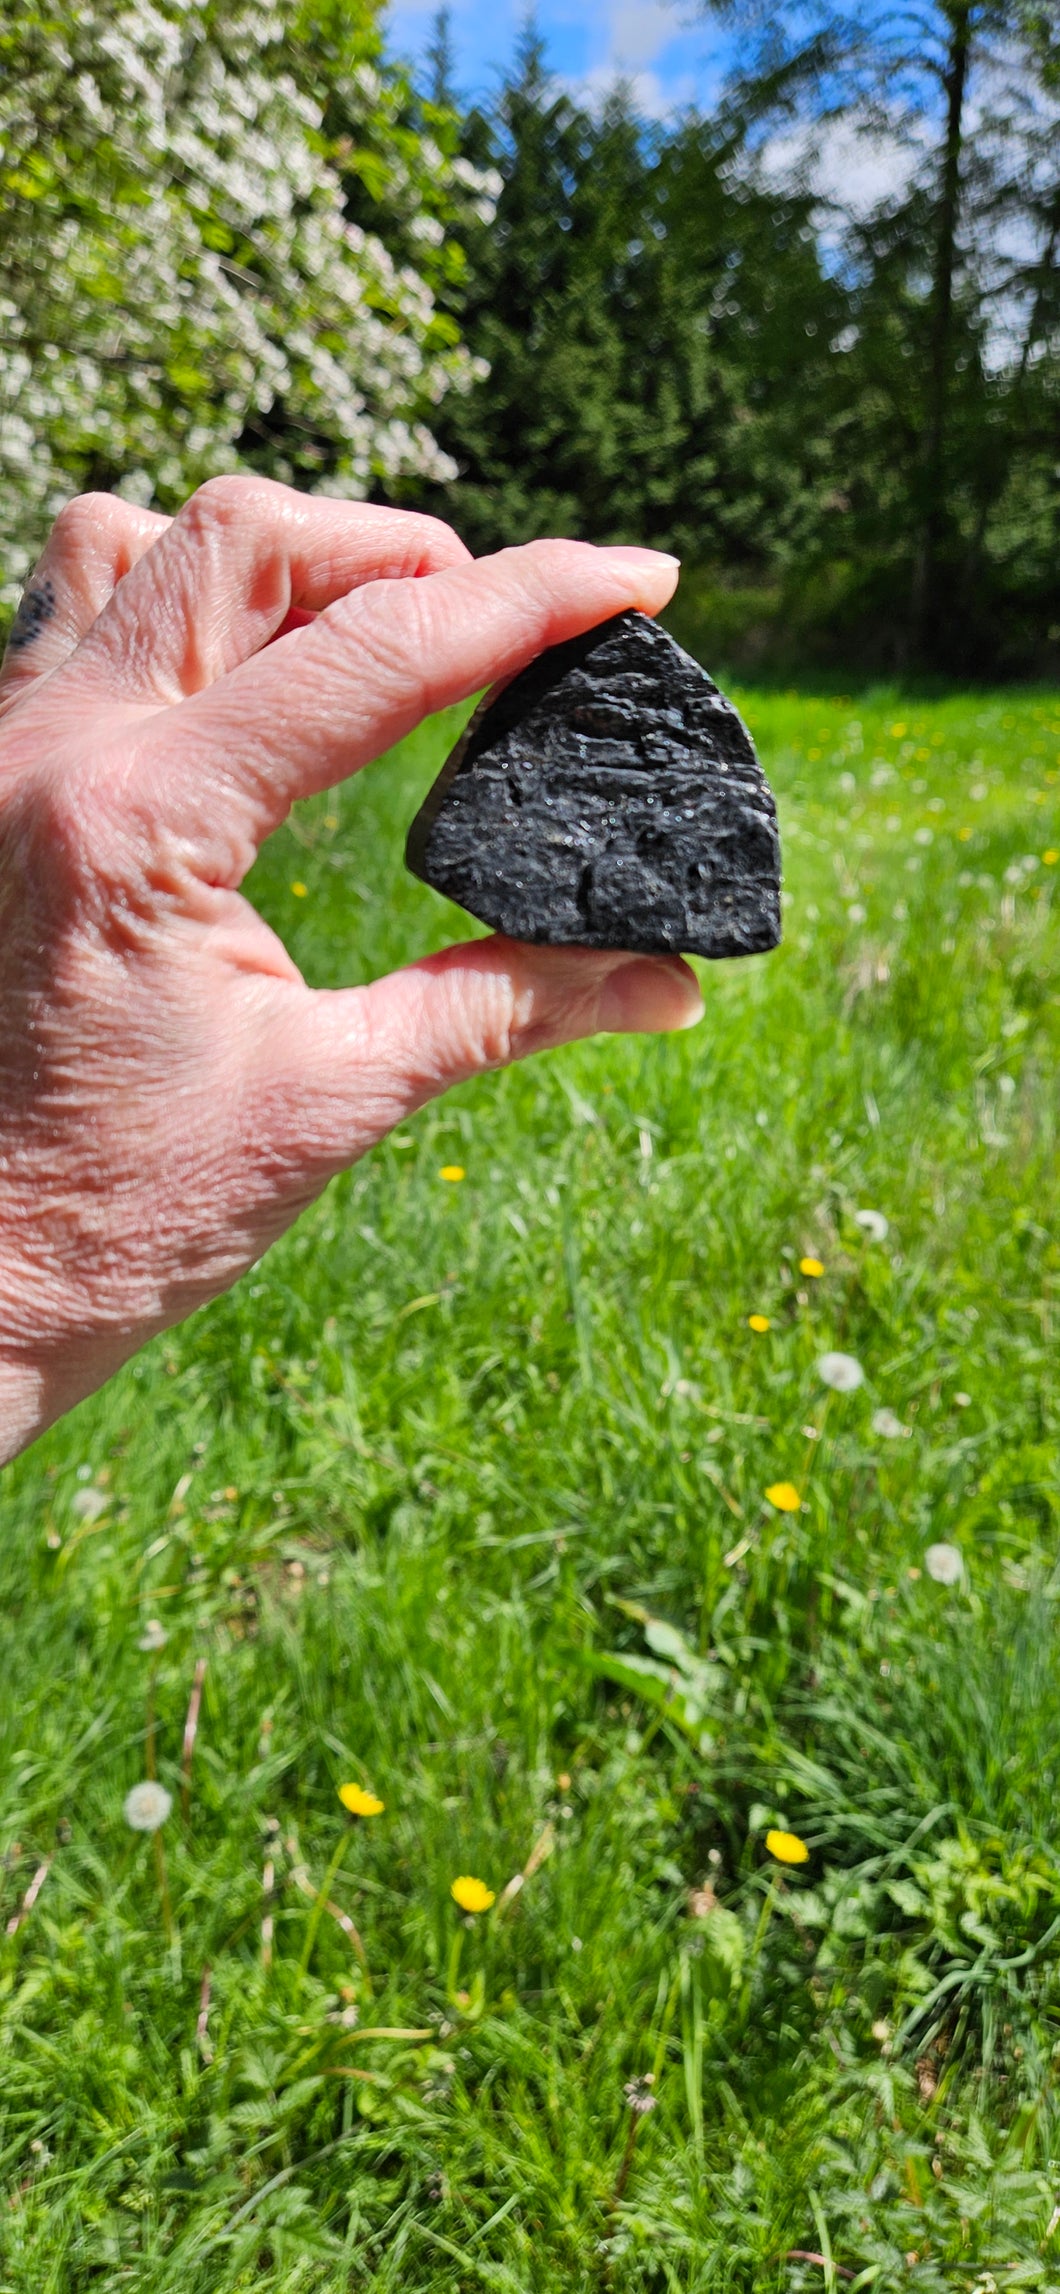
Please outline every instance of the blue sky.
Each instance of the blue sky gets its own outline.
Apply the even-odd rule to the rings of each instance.
[[[689,24],[690,8],[664,0],[539,0],[537,14],[553,68],[568,81],[594,90],[623,72],[634,84],[643,110],[655,114],[689,102],[707,105],[721,78],[721,41],[717,29],[709,23]],[[507,61],[526,13],[526,0],[451,0],[460,90],[472,94],[488,92],[495,67]],[[393,0],[388,12],[391,47],[418,59],[427,43],[437,0]]]

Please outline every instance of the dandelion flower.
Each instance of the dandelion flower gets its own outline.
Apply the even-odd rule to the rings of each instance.
[[[307,897],[308,893],[308,888],[304,882],[298,880],[291,883],[291,891],[294,896],[300,899]]]
[[[761,1334],[767,1332],[770,1327],[770,1319],[758,1313],[748,1316],[748,1325],[752,1331]]]
[[[885,1439],[895,1439],[907,1437],[911,1434],[911,1430],[890,1407],[881,1407],[874,1412],[872,1418],[872,1430],[878,1436]]]
[[[779,1482],[767,1488],[764,1494],[771,1505],[779,1511],[795,1513],[800,1509],[801,1499],[797,1489],[791,1482]]]
[[[799,1262],[799,1271],[806,1277],[819,1278],[823,1276],[825,1271],[824,1265],[819,1259],[809,1256],[803,1256]]]
[[[1048,867],[1056,866],[1060,860],[1060,851],[1051,848],[1044,852],[1042,856],[1043,864]]]
[[[928,1546],[924,1554],[924,1565],[929,1576],[935,1581],[946,1586],[952,1586],[961,1581],[964,1570],[963,1557],[959,1548],[948,1542],[937,1542]]]
[[[882,1243],[886,1239],[889,1229],[889,1223],[885,1215],[875,1209],[860,1209],[854,1213],[855,1222],[872,1242]]]
[[[147,1622],[138,1641],[139,1650],[146,1653],[159,1651],[167,1645],[168,1636],[165,1629],[159,1620],[153,1619]]]
[[[864,1383],[864,1372],[858,1360],[851,1355],[839,1351],[827,1353],[821,1357],[817,1365],[818,1375],[824,1384],[833,1390],[842,1393],[854,1391]]]
[[[451,1896],[463,1911],[474,1914],[487,1911],[495,1902],[495,1891],[491,1890],[478,1878],[468,1875],[457,1876],[451,1885]]]
[[[442,1180],[452,1184],[457,1184],[463,1181],[466,1176],[465,1167],[454,1164],[441,1167],[439,1174]]]
[[[355,1781],[338,1786],[338,1796],[343,1805],[351,1815],[366,1818],[374,1817],[384,1812],[385,1803],[375,1795],[362,1789]]]
[[[773,1829],[766,1834],[766,1850],[779,1862],[790,1865],[802,1864],[809,1860],[810,1851],[806,1844],[799,1836],[784,1830]]]
[[[127,1824],[135,1831],[150,1833],[158,1831],[168,1818],[172,1807],[172,1796],[155,1780],[145,1780],[131,1789],[124,1802],[124,1816]]]

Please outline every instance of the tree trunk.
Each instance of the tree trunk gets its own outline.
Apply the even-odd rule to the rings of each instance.
[[[923,445],[921,513],[911,599],[911,635],[913,656],[929,654],[937,620],[936,597],[940,550],[946,522],[945,486],[947,430],[951,373],[951,347],[956,246],[960,209],[965,106],[972,40],[972,0],[952,0],[948,10],[950,33],[943,87],[946,98],[946,120],[940,172],[938,220],[932,286],[927,399]]]

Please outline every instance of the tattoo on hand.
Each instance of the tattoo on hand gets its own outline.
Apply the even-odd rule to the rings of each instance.
[[[13,654],[25,649],[33,643],[56,612],[56,589],[51,579],[47,578],[39,584],[27,588],[18,606],[7,644],[7,652]]]

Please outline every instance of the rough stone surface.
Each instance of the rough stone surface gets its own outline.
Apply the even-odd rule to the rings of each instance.
[[[549,650],[476,713],[409,831],[406,858],[411,871],[495,929],[524,941],[727,958],[772,949],[780,940],[780,850],[774,801],[742,720],[706,672],[652,620],[628,611],[570,643]]]

